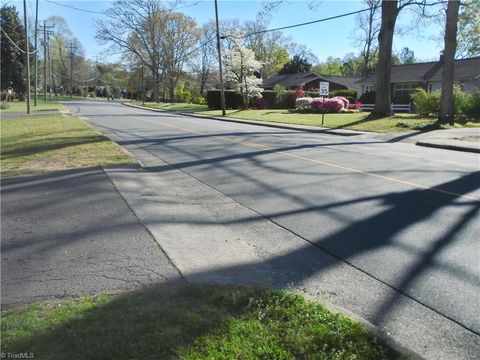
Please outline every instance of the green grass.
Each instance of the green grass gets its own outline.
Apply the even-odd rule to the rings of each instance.
[[[141,101],[134,101],[130,104],[147,107],[155,109],[159,109],[167,111],[178,112],[189,112],[202,111],[207,110],[207,106],[205,105],[185,103],[164,103],[146,102],[144,106]]]
[[[66,108],[63,105],[55,101],[50,101],[44,102],[42,97],[42,99],[38,99],[37,106],[33,106],[33,99],[31,102],[31,112],[32,114],[50,110],[62,110]],[[8,109],[0,109],[0,113],[7,112],[17,112],[26,113],[26,102],[22,101],[13,101],[7,103]]]
[[[23,308],[10,310],[2,314],[2,352],[19,353],[33,353],[35,359],[248,359],[396,359],[402,357],[363,329],[361,325],[341,315],[329,312],[319,304],[305,301],[302,297],[289,293],[242,287],[224,287],[209,285],[179,285],[162,286],[158,285],[151,288],[113,295],[88,296],[73,300],[35,304]]]
[[[362,131],[380,132],[384,133],[424,129],[434,124],[437,119],[431,118],[423,118],[419,117],[414,114],[399,114],[395,116],[376,119],[371,118],[369,113],[362,112],[352,113],[326,114],[324,124],[322,125],[322,114],[288,112],[288,110],[227,110],[227,117],[250,120],[275,122],[302,125],[319,126],[333,128],[348,129]],[[199,115],[220,116],[222,111],[216,110],[198,112]]]
[[[10,120],[2,120],[1,125],[1,173],[2,177],[45,172],[80,167],[90,167],[126,163],[132,163],[132,158],[128,155],[117,145],[102,135],[82,120],[74,117],[67,117],[59,115],[42,118],[26,118]]]

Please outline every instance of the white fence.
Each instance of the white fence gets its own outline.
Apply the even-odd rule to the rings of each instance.
[[[411,108],[411,104],[393,104],[392,102],[391,106],[391,110],[394,112],[398,111],[401,112],[408,112],[410,113],[412,109]],[[361,109],[365,111],[369,111],[373,110],[375,105],[373,104],[362,104],[361,107]]]

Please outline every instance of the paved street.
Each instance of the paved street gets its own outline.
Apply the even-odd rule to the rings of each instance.
[[[16,304],[48,299],[129,289],[144,285],[178,279],[178,273],[151,236],[140,223],[117,192],[103,170],[99,168],[64,171],[41,175],[17,177],[2,180],[1,272],[2,276],[1,297],[2,307]]]
[[[193,278],[228,282],[231,276],[245,274],[245,281],[264,279],[268,272],[272,286],[294,288],[348,310],[375,324],[429,358],[474,358],[479,349],[480,315],[478,216],[480,190],[479,156],[475,154],[417,147],[407,143],[386,143],[373,137],[315,134],[138,110],[111,103],[78,102],[66,104],[73,114],[85,118],[135,154],[150,171],[142,174],[107,171],[118,190],[147,227],[155,236],[166,253],[183,272]],[[185,250],[194,237],[180,236],[178,229],[196,230],[204,228],[212,234],[193,246],[194,251]],[[194,215],[183,208],[174,207],[184,191],[198,193],[197,203],[189,199],[189,205],[196,206]],[[158,206],[172,203],[172,208],[156,211],[149,199],[157,193],[167,192],[168,199],[155,200]],[[217,226],[230,230],[227,246],[219,244],[223,232],[215,232]],[[263,232],[255,236],[252,232],[261,228]],[[196,182],[186,186],[181,181]],[[144,186],[140,197],[137,188]]]

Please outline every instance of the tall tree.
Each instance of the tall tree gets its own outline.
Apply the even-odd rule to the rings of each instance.
[[[398,53],[398,57],[401,63],[404,64],[412,64],[416,62],[414,51],[408,48],[409,47],[405,47]]]
[[[259,96],[262,90],[259,86],[263,80],[255,75],[260,71],[262,64],[258,61],[255,58],[254,52],[243,45],[243,37],[239,36],[233,39],[236,45],[233,49],[227,51],[225,63],[225,78],[228,84],[233,88],[241,92],[244,102],[244,106],[247,106],[250,99],[255,96]]]
[[[299,55],[294,55],[292,59],[284,65],[280,71],[279,70],[279,74],[288,74],[301,73],[305,73],[310,71],[312,67],[312,65],[307,59],[302,57]]]
[[[190,62],[190,68],[196,76],[198,80],[200,92],[201,95],[205,95],[206,86],[208,81],[214,76],[216,70],[215,66],[217,62],[215,43],[211,40],[215,38],[215,24],[208,23],[203,25],[199,48],[195,55]]]
[[[363,0],[363,2],[369,9],[369,11],[358,14],[356,20],[356,26],[354,35],[356,45],[361,46],[361,53],[363,61],[362,75],[366,76],[373,67],[374,66],[373,61],[375,59],[378,48],[378,34],[380,30],[380,8],[381,0]]]
[[[454,121],[454,101],[453,88],[454,64],[456,49],[457,26],[460,2],[459,0],[449,0],[446,13],[445,40],[444,54],[443,56],[444,60],[442,78],[442,86],[440,104],[440,110],[438,120],[439,123],[448,123],[453,125]]]
[[[17,12],[14,6],[3,5],[0,10],[1,18],[0,22],[1,28],[1,64],[0,68],[1,78],[1,90],[11,87],[20,97],[24,95],[26,90],[25,61],[25,55],[13,44],[15,43],[21,49],[25,49],[25,43],[24,28]]]
[[[385,116],[391,114],[390,105],[390,84],[391,74],[393,37],[397,18],[401,10],[408,6],[417,5],[421,11],[421,13],[425,13],[425,8],[442,4],[441,0],[387,0],[382,0],[381,23],[380,31],[378,36],[379,48],[378,61],[376,75],[376,96],[373,114],[377,116]]]
[[[390,85],[392,58],[392,54],[393,36],[398,13],[400,11],[397,0],[393,1],[386,0],[382,0],[381,23],[381,27],[378,38],[379,46],[379,60],[377,65],[376,94],[375,105],[373,113],[378,116],[384,116],[390,114]]]
[[[462,2],[458,20],[457,53],[457,57],[464,58],[478,56],[480,56],[480,1],[476,0],[466,0]]]
[[[198,28],[195,19],[178,12],[172,12],[165,20],[165,26],[162,34],[158,34],[161,51],[161,64],[167,84],[170,101],[175,101],[175,88],[181,75],[184,66],[195,54],[196,47],[201,37],[201,29]]]
[[[113,4],[106,12],[107,18],[97,21],[97,25],[96,38],[101,42],[111,44],[114,49],[122,51],[127,54],[132,52],[151,71],[154,83],[153,89],[155,101],[159,102],[160,68],[161,64],[162,50],[160,44],[160,36],[162,35],[165,25],[165,15],[171,10],[164,7],[159,0],[139,0],[134,2],[126,0],[117,0]]]
[[[255,21],[248,21],[243,25],[243,29],[246,34],[245,45],[249,49],[253,50],[255,54],[255,58],[263,64],[261,71],[261,77],[265,79],[274,75],[289,61],[289,55],[287,49],[289,45],[289,41],[282,33],[277,31],[271,32],[264,32],[267,28],[266,23],[263,18],[260,18]]]

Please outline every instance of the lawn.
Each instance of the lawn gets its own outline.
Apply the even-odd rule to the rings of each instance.
[[[387,117],[379,119],[372,119],[369,117],[370,113],[363,112],[353,113],[325,114],[324,123],[322,126],[322,114],[288,112],[288,110],[227,110],[227,117],[250,120],[275,122],[301,125],[320,126],[331,128],[339,128],[363,131],[382,132],[386,133],[391,132],[405,131],[424,127],[434,123],[436,119],[430,118],[420,118],[412,114],[401,114],[391,117]],[[221,110],[198,111],[198,115],[221,116]]]
[[[132,158],[128,155],[117,145],[99,133],[84,121],[74,117],[58,115],[39,118],[26,118],[1,121],[1,177],[36,173],[81,167],[90,167],[133,162]]]
[[[185,103],[164,103],[146,102],[143,106],[141,101],[134,101],[129,103],[136,105],[148,107],[150,108],[163,110],[167,111],[178,112],[187,112],[204,111],[208,109],[206,105],[195,104]]]
[[[113,295],[87,296],[76,299],[39,303],[22,308],[12,309],[2,313],[2,353],[30,353],[37,359],[255,359],[395,359],[405,358],[384,345],[380,340],[364,330],[361,325],[341,315],[332,313],[317,303],[305,301],[302,297],[290,293],[243,287],[225,287],[210,285],[161,285]]]
[[[65,109],[64,106],[56,101],[50,101],[44,102],[42,98],[39,97],[37,104],[37,106],[33,106],[34,103],[32,98],[31,105],[31,112],[32,114],[50,110],[61,110]],[[0,109],[0,113],[7,112],[17,112],[26,113],[26,106],[27,106],[25,101],[13,101],[6,103],[8,107],[7,109]],[[1,102],[4,104],[6,102]]]

